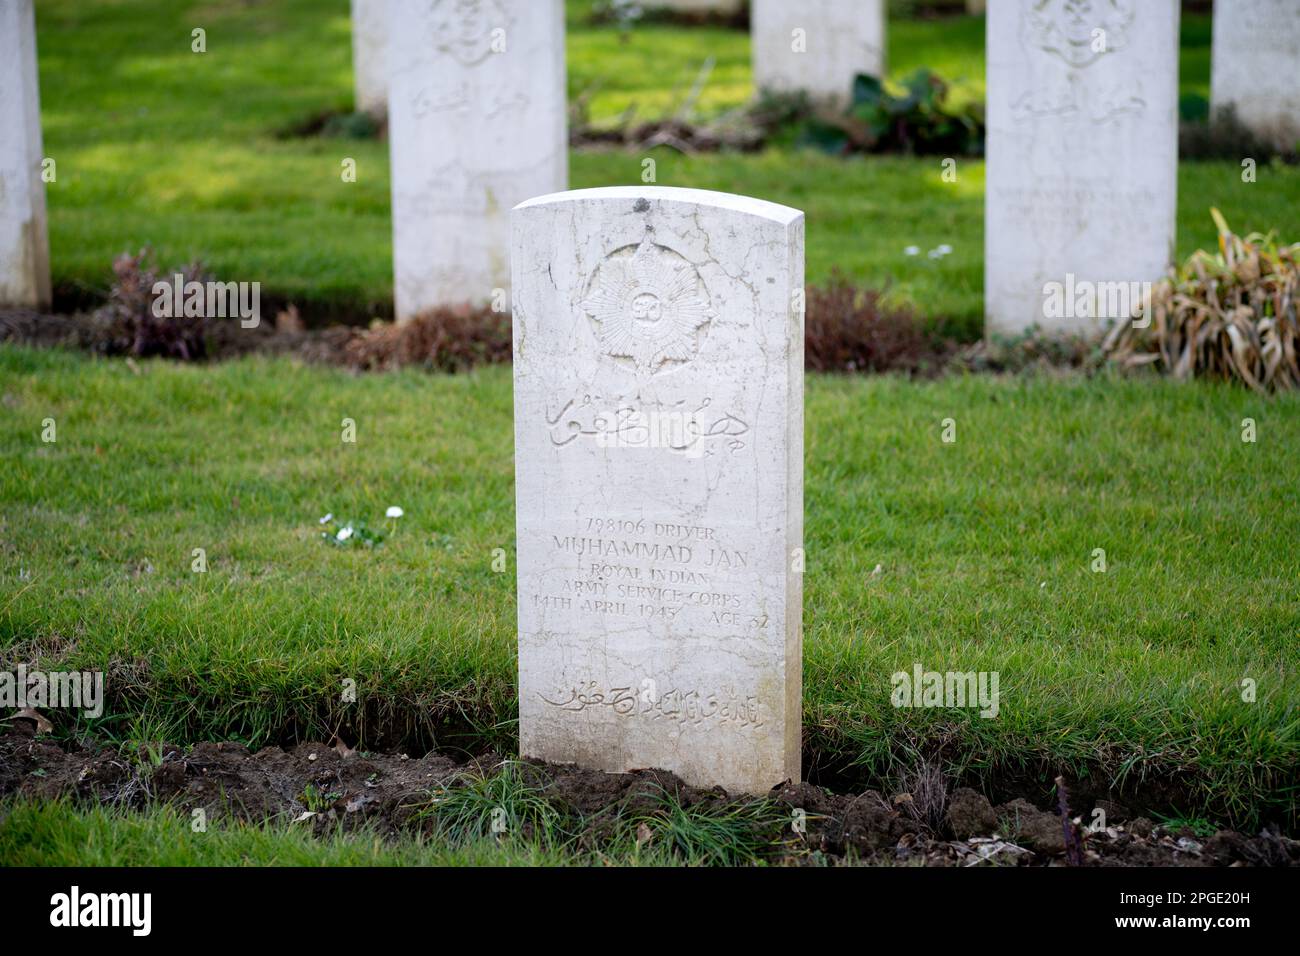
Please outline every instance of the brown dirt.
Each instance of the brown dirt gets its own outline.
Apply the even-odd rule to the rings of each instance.
[[[243,329],[237,320],[186,320],[183,331],[189,341],[183,355],[172,354],[183,323],[161,324],[152,340],[108,308],[73,314],[45,313],[19,309],[0,309],[0,341],[40,347],[62,347],[109,355],[219,361],[254,354],[293,356],[307,362],[342,366],[357,371],[385,371],[408,366],[455,373],[480,364],[506,363],[511,360],[511,321],[509,313],[497,313],[486,307],[442,307],[400,324],[378,320],[367,325],[310,326],[292,306],[280,311],[273,321],[267,315],[256,329]],[[930,377],[941,372],[956,354],[956,346],[928,327],[926,322],[906,308],[886,306],[881,291],[860,287],[836,275],[825,287],[809,287],[806,327],[806,363],[808,370],[840,372],[899,372]],[[131,301],[128,315],[147,314],[147,303]]]
[[[239,743],[200,743],[188,749],[163,743],[128,754],[105,746],[37,737],[33,722],[15,718],[0,734],[0,799],[69,797],[78,803],[140,808],[166,803],[185,813],[201,807],[214,819],[308,821],[320,833],[368,825],[391,837],[428,827],[418,814],[431,806],[430,790],[494,772],[504,758],[490,754],[462,764],[436,752],[420,757],[352,752],[344,744],[302,743],[288,749],[268,747],[252,753]],[[776,787],[767,798],[805,814],[806,828],[797,834],[789,823],[772,841],[771,860],[783,863],[862,861],[878,864],[969,865],[1065,865],[1065,825],[1059,815],[1019,798],[996,807],[975,790],[961,789],[942,796],[947,806],[940,825],[930,826],[933,793],[921,800],[906,792],[887,797],[873,790],[841,795],[807,783]],[[1300,843],[1269,831],[1254,837],[1226,830],[1207,838],[1168,831],[1143,818],[1128,820],[1123,808],[1107,806],[1109,829],[1085,834],[1079,827],[1091,814],[1075,806],[1069,824],[1082,840],[1084,866],[1300,866]],[[660,791],[667,791],[684,807],[749,803],[753,798],[728,796],[721,788],[692,788],[664,770],[609,774],[529,762],[526,772],[556,809],[582,822],[581,845],[596,849],[620,814],[655,807]]]
[[[287,317],[275,323],[265,321],[256,329],[242,329],[237,320],[211,322],[205,330],[207,341],[206,360],[231,359],[250,354],[294,355],[308,361],[346,365],[346,349],[349,342],[366,331],[355,326],[332,326],[321,329],[305,329]],[[0,341],[39,347],[63,347],[99,353],[106,352],[107,334],[105,319],[94,313],[59,314],[22,309],[0,309]]]
[[[321,328],[307,327],[292,305],[269,322],[265,317],[258,327],[244,330],[237,320],[201,320],[202,347],[195,357],[207,361],[222,361],[252,354],[292,356],[307,362],[341,366],[357,371],[382,371],[409,366],[453,373],[481,364],[507,362],[511,359],[510,316],[484,307],[443,307],[423,314],[401,325],[379,320],[368,325],[331,325]],[[61,347],[131,358],[147,357],[124,349],[107,310],[69,314],[47,313],[18,309],[0,309],[0,341],[39,347]]]

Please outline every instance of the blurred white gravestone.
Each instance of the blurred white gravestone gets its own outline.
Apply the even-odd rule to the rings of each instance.
[[[382,117],[387,111],[388,84],[387,75],[387,11],[389,0],[351,0],[351,13],[355,110]]]
[[[504,302],[509,286],[509,218],[511,207],[527,198],[567,187],[567,135],[563,0],[391,0],[389,115],[396,317],[401,322],[440,304]]]
[[[800,775],[804,224],[802,212],[755,199],[708,191],[653,187],[613,187],[542,196],[514,209],[512,233],[521,754],[611,772],[653,767],[672,771],[691,783],[757,793]]]
[[[844,104],[849,100],[855,75],[862,73],[881,78],[885,72],[886,24],[884,0],[802,0],[796,4],[783,0],[751,0],[751,45],[755,87],[776,92],[804,92],[816,100]]]
[[[1296,149],[1300,139],[1300,0],[1215,0],[1213,16],[1211,95],[1213,109],[1216,114],[1231,105],[1244,125],[1257,135],[1277,148]]]
[[[43,157],[36,49],[35,22],[32,0],[3,0],[0,4],[0,305],[49,308],[51,299],[47,224],[43,172]]]
[[[1092,331],[1141,309],[1147,284],[1164,276],[1174,252],[1177,180],[1179,0],[1098,0],[1086,5],[1063,0],[1000,0],[989,5],[987,24],[987,83],[985,312],[987,332],[1018,333],[1035,324],[1049,331]]]

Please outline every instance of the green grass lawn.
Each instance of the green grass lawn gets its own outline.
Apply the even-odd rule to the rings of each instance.
[[[463,846],[452,846],[443,841],[409,840],[391,841],[369,834],[317,837],[300,825],[279,823],[262,826],[214,824],[206,833],[194,834],[189,819],[164,807],[147,813],[116,812],[103,808],[84,809],[63,801],[42,803],[16,802],[0,819],[0,859],[8,866],[42,867],[131,866],[554,866],[572,862],[565,855],[527,844],[479,841]]]
[[[1263,399],[1234,387],[1127,379],[949,377],[938,380],[810,376],[806,392],[805,753],[829,777],[887,788],[924,753],[973,781],[1049,780],[1064,768],[1120,785],[1169,782],[1182,810],[1249,827],[1261,814],[1296,821],[1300,628],[1296,451],[1300,443],[1300,396]],[[58,727],[120,740],[237,738],[254,745],[345,731],[367,745],[515,746],[515,570],[492,571],[493,549],[514,550],[510,369],[493,367],[454,377],[411,372],[364,376],[257,357],[210,367],[125,362],[2,346],[0,370],[0,666],[21,660],[108,671],[110,703],[103,719]],[[43,124],[59,180],[47,186],[54,278],[66,303],[103,294],[114,254],[152,244],[165,266],[201,257],[220,278],[262,282],[264,297],[295,300],[310,315],[359,315],[391,308],[387,151],[383,142],[284,138],[279,130],[351,103],[349,27],[345,0],[37,1]],[[938,160],[893,157],[841,160],[813,153],[684,156],[658,151],[658,183],[745,192],[806,210],[810,282],[840,271],[893,292],[962,336],[978,334],[982,311],[983,163],[962,160],[956,184],[942,183]],[[59,804],[0,808],[0,860],[7,862],[566,862],[530,847],[377,846],[366,836],[315,842],[296,830],[231,828],[182,847],[186,822],[164,811],[137,818]],[[635,104],[646,118],[674,106],[710,56],[715,63],[699,109],[709,116],[752,95],[745,33],[644,24],[627,36],[587,21],[583,0],[568,0],[569,93],[605,121]],[[1213,204],[1241,231],[1287,226],[1285,211],[1300,205],[1300,168],[1266,167],[1247,185],[1233,163],[1183,163],[1179,175],[1179,255],[1214,242]],[[956,97],[983,95],[982,21],[891,21],[889,59],[895,76],[928,65],[956,82]],[[1002,700],[997,720],[953,710],[894,710],[889,676],[917,662],[932,670],[998,670]],[[571,156],[574,187],[641,182],[641,155],[580,150]],[[1208,86],[1209,18],[1184,20],[1182,91],[1204,94]],[[378,526],[388,537],[375,551],[334,548],[318,538],[325,513]],[[902,251],[947,242],[955,253],[937,262]],[[190,29],[208,30],[208,54],[190,53]],[[341,158],[357,158],[359,182],[340,181]],[[357,444],[340,442],[342,418],[357,421]],[[957,419],[957,443],[940,441],[941,420]],[[340,702],[346,678],[358,681],[359,702]],[[1245,417],[1258,422],[1258,442],[1240,441]],[[56,419],[58,442],[41,442],[43,419]],[[209,571],[192,572],[193,549],[205,549]],[[1256,682],[1256,700],[1242,700],[1242,680]],[[1100,547],[1108,570],[1090,570]]]
[[[781,836],[789,821],[789,806],[763,799],[727,806],[684,806],[666,793],[648,794],[642,806],[599,820],[601,837],[592,839],[594,817],[556,811],[518,771],[519,763],[509,763],[491,778],[440,792],[436,803],[422,806],[401,836],[393,839],[374,826],[347,830],[336,824],[313,832],[313,825],[279,819],[251,824],[213,818],[205,830],[193,831],[190,817],[173,806],[157,806],[140,813],[116,808],[78,806],[67,800],[41,801],[14,800],[0,808],[0,861],[14,866],[404,866],[743,865],[768,863],[782,851],[797,860],[826,863],[825,857]],[[505,833],[489,834],[485,824],[495,809],[507,813]]]
[[[268,302],[294,300],[308,316],[358,318],[391,311],[391,244],[386,143],[364,140],[284,139],[276,134],[324,110],[351,108],[350,25],[345,0],[280,0],[276,3],[205,2],[42,0],[37,9],[45,151],[57,161],[58,180],[47,186],[54,282],[62,303],[91,302],[106,292],[114,255],[150,244],[166,266],[201,258],[222,279],[260,282]],[[942,183],[939,160],[896,157],[841,160],[811,152],[684,156],[663,147],[656,151],[658,184],[717,189],[754,195],[806,210],[808,281],[821,282],[835,269],[893,293],[966,338],[978,336],[982,322],[983,164],[962,160],[956,184]],[[590,25],[583,0],[569,0],[568,63],[570,97],[588,94],[594,119],[610,120],[634,104],[645,118],[676,106],[709,56],[717,62],[699,106],[705,114],[741,104],[752,94],[747,33],[734,30],[642,24],[624,38],[614,27]],[[1243,232],[1285,226],[1279,210],[1300,205],[1300,168],[1264,168],[1256,184],[1244,184],[1232,163],[1187,163],[1180,168],[1179,255],[1216,241],[1207,207],[1217,204]],[[926,64],[959,82],[960,96],[982,96],[983,24],[977,17],[942,21],[892,21],[890,59],[896,76]],[[578,151],[571,156],[573,187],[640,183],[642,156],[626,152]],[[1184,27],[1184,92],[1204,92],[1208,84],[1208,19],[1190,17]],[[930,249],[944,242],[955,252],[939,261],[902,254],[908,244]],[[190,30],[206,28],[208,53],[190,53]],[[344,157],[357,160],[358,182],[343,183],[339,173]]]
[[[1295,659],[1300,648],[1294,449],[1300,441],[1300,398],[1260,399],[1239,389],[1153,381],[948,378],[938,381],[814,376],[808,380],[804,716],[808,747],[820,766],[886,782],[919,752],[940,750],[956,769],[982,775],[1092,767],[1112,782],[1168,777],[1189,788],[1188,801],[1243,820],[1293,799],[1297,751]],[[205,368],[142,362],[137,376],[122,362],[11,348],[0,351],[0,453],[7,465],[0,477],[0,644],[10,656],[109,672],[111,711],[92,729],[119,739],[237,738],[256,744],[297,735],[329,735],[339,721],[370,742],[457,731],[442,743],[515,745],[515,576],[491,570],[493,548],[513,554],[511,390],[507,367],[448,377],[408,372],[364,377],[259,358]],[[889,703],[890,675],[919,661],[928,669],[999,671],[1003,707],[994,721],[965,712],[895,710]],[[379,550],[342,550],[318,539],[322,514],[384,526],[389,504],[406,509]],[[358,681],[359,705],[339,703],[343,679]],[[956,418],[957,443],[940,442],[940,421]],[[1259,442],[1242,443],[1241,420],[1256,419]],[[342,418],[357,421],[357,444],[341,442]],[[56,419],[58,442],[41,443],[42,419]],[[191,572],[194,548],[205,548],[209,571]],[[1257,702],[1242,702],[1241,679],[1257,681]],[[1095,548],[1106,550],[1106,573],[1090,571]]]

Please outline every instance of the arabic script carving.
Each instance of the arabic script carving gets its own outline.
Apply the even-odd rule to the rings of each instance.
[[[653,720],[668,720],[683,724],[700,724],[708,721],[731,722],[747,727],[762,727],[765,723],[758,700],[751,696],[741,698],[730,692],[705,694],[697,690],[670,690],[662,694],[652,693],[644,686],[639,691],[630,686],[604,688],[594,680],[569,689],[567,698],[562,693],[557,701],[539,694],[540,699],[550,705],[569,712],[581,712],[592,708],[607,707],[620,718],[643,717]]]
[[[721,442],[733,453],[743,450],[750,425],[734,413],[711,411],[712,399],[706,397],[696,409],[685,409],[683,400],[671,405],[637,405],[620,399],[611,405],[602,404],[599,396],[584,395],[581,400],[570,399],[555,416],[546,416],[552,443],[557,446],[564,446],[581,439],[591,439],[601,448],[661,448],[693,457],[712,454],[711,443]]]

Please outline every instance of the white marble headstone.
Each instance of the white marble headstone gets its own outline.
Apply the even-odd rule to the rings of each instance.
[[[1278,148],[1295,150],[1300,142],[1300,0],[1215,0],[1213,11],[1212,66],[1211,75],[1212,107],[1216,112],[1231,104],[1240,120],[1255,133]]]
[[[611,772],[653,767],[673,771],[694,785],[721,785],[733,792],[761,792],[800,775],[804,224],[802,212],[756,199],[707,191],[653,187],[613,187],[541,196],[515,208],[512,229],[521,754]]]
[[[1128,309],[1119,307],[1142,296],[1142,284],[1163,277],[1173,255],[1176,226],[1179,0],[1097,0],[1088,5],[1059,0],[1000,0],[989,5],[987,24],[987,118],[985,304],[987,332],[1017,333],[1037,324],[1046,331],[1096,331]]]
[[[751,0],[751,45],[755,87],[776,92],[804,91],[815,100],[843,104],[849,100],[855,75],[865,74],[880,78],[885,72],[886,29],[885,0],[802,0],[796,4],[785,0]]]
[[[388,84],[387,75],[387,12],[389,0],[351,0],[351,13],[355,110],[382,117],[387,111]]]
[[[396,314],[399,322],[440,304],[502,302],[509,288],[509,214],[514,205],[530,197],[567,187],[567,135],[563,0],[393,0],[391,5],[389,114]]]
[[[3,0],[0,4],[0,304],[48,309],[51,298],[46,208],[42,167],[43,155],[36,52],[35,24],[32,0]]]

